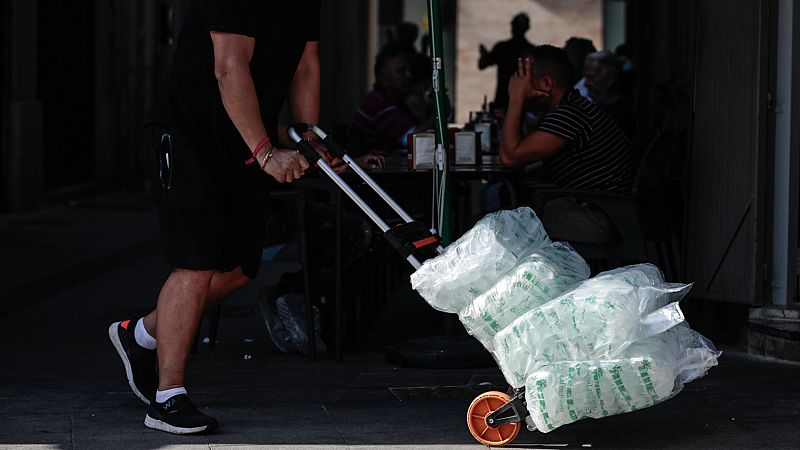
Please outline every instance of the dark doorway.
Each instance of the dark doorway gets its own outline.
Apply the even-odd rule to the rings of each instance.
[[[10,18],[10,2],[3,2],[0,5],[0,36],[0,149],[0,153],[5,161],[6,156],[5,152],[8,138],[6,134],[8,128],[6,112],[10,105],[10,44],[11,23]],[[4,211],[8,209],[7,182],[8,178],[7,167],[0,172],[0,211]]]
[[[44,191],[49,192],[64,187],[86,183],[94,179],[95,163],[95,89],[94,85],[95,23],[95,6],[93,0],[74,0],[69,2],[53,1],[39,2],[38,53],[38,90],[44,116]]]

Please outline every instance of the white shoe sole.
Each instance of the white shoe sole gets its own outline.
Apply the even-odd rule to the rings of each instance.
[[[174,434],[188,434],[199,433],[204,431],[209,427],[206,425],[200,427],[186,428],[173,426],[162,421],[151,418],[148,413],[145,418],[144,423],[145,426],[152,429],[163,431]]]
[[[131,389],[138,398],[147,405],[150,405],[150,401],[145,397],[135,384],[133,380],[130,362],[124,349],[120,341],[117,331],[120,322],[114,322],[109,328],[108,332],[110,340],[117,351],[124,365],[128,382]]]

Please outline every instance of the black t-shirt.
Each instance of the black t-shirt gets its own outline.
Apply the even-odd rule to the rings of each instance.
[[[244,162],[250,155],[250,151],[224,109],[214,71],[214,55],[210,32],[215,31],[244,35],[256,38],[250,67],[258,98],[262,119],[271,138],[277,140],[277,121],[290,84],[307,42],[319,40],[320,26],[320,0],[192,0],[185,12],[184,20],[171,65],[154,104],[145,121],[162,125],[172,130],[222,169],[229,176],[237,176],[245,167]]]
[[[497,82],[495,98],[495,106],[502,107],[507,107],[508,103],[508,84],[511,78],[518,68],[518,59],[526,50],[531,50],[535,47],[524,38],[513,38],[509,40],[500,42],[495,45],[490,52],[489,57],[490,64],[497,64]]]

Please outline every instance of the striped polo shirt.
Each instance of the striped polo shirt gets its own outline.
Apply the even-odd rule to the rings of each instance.
[[[376,85],[363,99],[356,112],[353,119],[353,125],[362,136],[370,152],[383,155],[389,155],[398,149],[405,146],[406,136],[409,132],[413,132],[415,125],[411,114],[403,105],[392,102],[384,91]]]
[[[598,106],[573,89],[565,95],[560,104],[553,110],[546,114],[540,123],[538,130],[553,134],[566,140],[568,144],[544,161],[543,170],[544,178],[558,186],[565,188],[611,192],[625,192],[631,190],[632,178],[632,167],[630,142],[620,127]]]

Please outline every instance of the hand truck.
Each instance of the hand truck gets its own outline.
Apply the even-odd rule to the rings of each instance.
[[[418,269],[424,261],[440,254],[443,250],[437,230],[428,228],[423,224],[415,220],[408,214],[350,157],[342,146],[318,126],[311,124],[297,123],[288,128],[289,135],[310,165],[316,164],[381,230],[391,246],[410,262],[414,269]],[[497,391],[484,392],[473,400],[467,410],[467,424],[470,432],[476,440],[488,446],[501,446],[512,442],[520,432],[522,422],[526,423],[529,431],[535,430],[526,405],[524,388],[514,389],[512,395]],[[390,228],[365,201],[333,170],[308,141],[303,139],[300,134],[310,131],[317,135],[328,150],[342,160],[402,218],[404,223]]]

